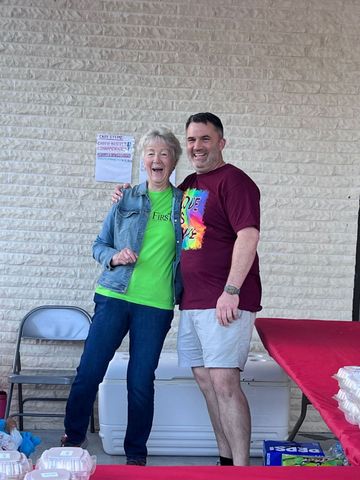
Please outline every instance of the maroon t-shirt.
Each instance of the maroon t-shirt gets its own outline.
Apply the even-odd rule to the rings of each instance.
[[[184,290],[180,309],[207,309],[216,307],[216,303],[223,291],[230,270],[233,247],[237,236],[237,232],[246,227],[254,227],[260,231],[260,192],[254,181],[241,170],[230,164],[225,165],[206,174],[191,174],[178,187],[184,191],[181,212],[181,220],[183,232],[183,241],[181,259],[181,268],[184,284]],[[239,303],[239,308],[253,312],[261,310],[261,287],[258,256],[257,255],[241,289]]]

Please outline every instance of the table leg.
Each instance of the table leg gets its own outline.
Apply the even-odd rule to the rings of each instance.
[[[297,421],[288,437],[287,441],[293,441],[293,440],[298,432],[306,416],[307,410],[308,405],[311,405],[311,403],[308,399],[304,394],[302,394],[301,409],[300,415]]]

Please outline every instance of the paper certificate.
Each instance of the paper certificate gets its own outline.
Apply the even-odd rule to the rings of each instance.
[[[96,156],[95,179],[97,181],[122,182],[127,182],[131,183],[132,164],[134,151],[134,146],[135,140],[133,136],[124,135],[98,134],[96,144]]]

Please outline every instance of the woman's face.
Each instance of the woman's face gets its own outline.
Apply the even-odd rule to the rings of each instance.
[[[154,139],[145,146],[144,151],[144,156],[143,158],[146,172],[147,172],[149,190],[160,191],[166,189],[169,185],[169,178],[175,167],[175,162],[172,151],[162,139]]]

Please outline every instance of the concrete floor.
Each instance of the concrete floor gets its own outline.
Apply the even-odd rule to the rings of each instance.
[[[207,465],[211,466],[216,464],[218,458],[210,456],[149,456],[147,464],[151,466],[167,465],[169,466],[186,465],[191,466],[200,465],[204,466]],[[88,433],[88,437],[89,443],[87,449],[91,455],[96,455],[97,459],[97,464],[125,464],[125,456],[110,455],[106,454],[102,447],[102,442],[98,433]],[[63,432],[58,430],[38,430],[31,432],[41,438],[41,443],[31,457],[34,462],[40,457],[43,451],[60,445],[60,439]],[[295,440],[301,442],[319,441],[325,452],[335,441],[334,437],[329,432],[317,434],[313,433],[298,435]],[[251,465],[262,465],[262,457],[252,457],[250,461]]]

